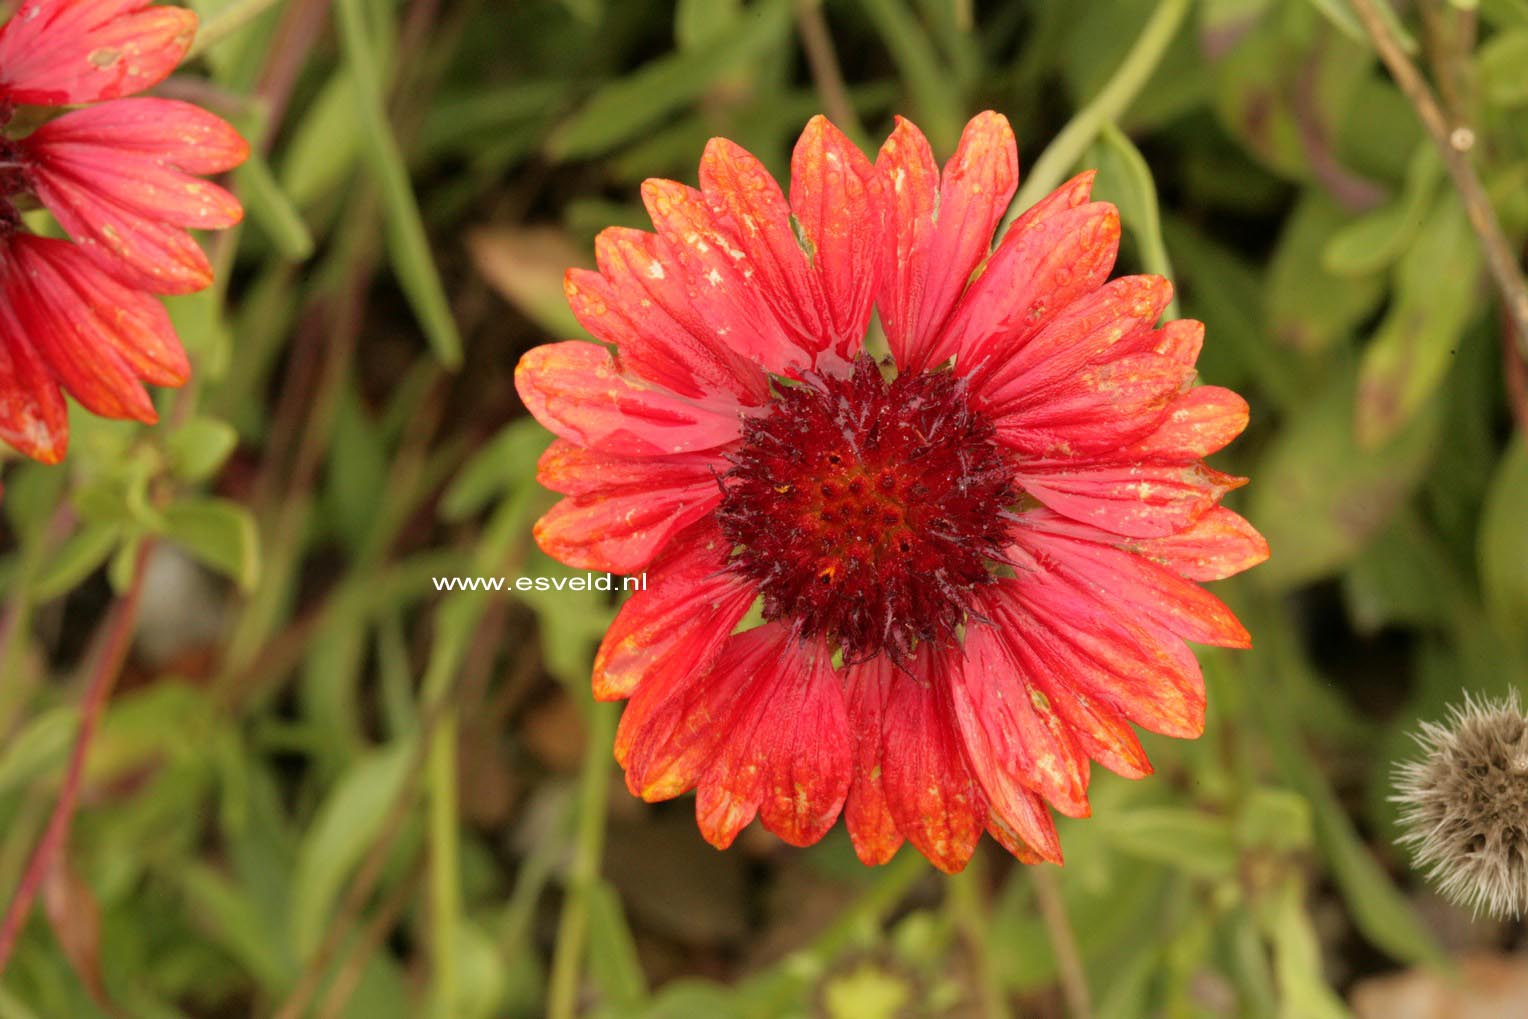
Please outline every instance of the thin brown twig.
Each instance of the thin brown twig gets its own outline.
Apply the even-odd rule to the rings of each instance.
[[[794,6],[798,31],[815,86],[829,119],[853,138],[858,139],[864,137],[864,128],[851,102],[845,81],[840,69],[831,35],[821,10],[821,0],[795,0]]]
[[[147,560],[153,544],[145,539],[138,550],[130,584],[113,606],[84,696],[79,726],[59,795],[45,828],[0,925],[0,974],[3,974],[36,897],[67,841],[84,774],[84,766],[99,723],[126,658],[137,620]]]
[[[1043,864],[1028,867],[1040,910],[1057,963],[1059,979],[1071,1019],[1091,1019],[1092,1013],[1091,996],[1080,954],[1053,871]]]
[[[397,924],[404,908],[412,899],[421,882],[425,869],[422,857],[407,875],[387,897],[367,925],[360,938],[342,960],[339,970],[319,1006],[319,1019],[334,1019],[343,1012],[364,972],[365,963],[377,952],[383,941]]]
[[[1528,440],[1528,360],[1520,356],[1514,346],[1514,329],[1510,319],[1503,313],[1501,347],[1508,400],[1515,422],[1524,438]]]
[[[1449,174],[1464,201],[1466,211],[1508,315],[1513,321],[1521,354],[1528,359],[1528,289],[1517,257],[1503,232],[1487,194],[1467,154],[1476,141],[1473,132],[1465,125],[1450,125],[1433,92],[1404,51],[1375,7],[1375,0],[1352,0],[1354,9],[1384,63],[1415,110],[1440,153]]]

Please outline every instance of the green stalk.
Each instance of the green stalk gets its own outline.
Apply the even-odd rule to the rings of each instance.
[[[1118,120],[1154,73],[1189,8],[1189,0],[1161,0],[1122,62],[1097,96],[1077,112],[1039,157],[1005,216],[1004,229],[1019,215],[1057,187],[1095,139],[1106,124]]]
[[[276,4],[280,0],[235,0],[200,23],[195,39],[186,56],[187,60],[193,59],[235,33]]]
[[[581,970],[587,943],[590,891],[599,878],[605,835],[605,825],[610,769],[610,747],[614,738],[618,713],[613,703],[594,703],[587,716],[589,728],[581,774],[574,853],[560,919],[550,978],[547,1016],[551,1019],[575,1019]]]
[[[947,878],[947,908],[976,959],[979,988],[983,1011],[987,1019],[1011,1019],[1003,981],[990,952],[990,929],[984,899],[982,858],[978,855],[972,858],[965,870]]]

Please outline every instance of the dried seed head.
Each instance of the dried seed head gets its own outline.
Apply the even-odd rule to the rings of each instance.
[[[1518,917],[1528,908],[1528,723],[1515,692],[1501,701],[1478,700],[1466,694],[1463,706],[1453,706],[1446,724],[1424,722],[1415,737],[1424,754],[1397,767],[1395,801],[1402,805],[1401,823],[1405,831],[1398,841],[1410,849],[1416,866],[1451,900],[1478,913],[1482,907],[1493,917]]]

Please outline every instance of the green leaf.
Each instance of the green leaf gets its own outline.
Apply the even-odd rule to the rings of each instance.
[[[1350,1013],[1329,986],[1321,971],[1321,947],[1311,918],[1304,905],[1301,882],[1292,876],[1283,881],[1273,896],[1273,902],[1264,907],[1264,924],[1273,947],[1274,965],[1280,996],[1279,1019],[1349,1019]]]
[[[38,577],[33,587],[32,596],[39,602],[46,602],[71,590],[106,562],[122,536],[123,530],[119,524],[108,522],[88,523],[69,537]]]
[[[1236,843],[1243,848],[1268,850],[1284,853],[1309,849],[1314,840],[1311,808],[1305,798],[1289,790],[1260,786],[1249,792],[1240,805],[1235,822]]]
[[[320,199],[334,192],[355,169],[360,153],[359,123],[355,113],[357,99],[351,75],[342,69],[332,74],[309,105],[285,146],[279,173],[280,188],[298,208],[309,208]]]
[[[254,151],[235,173],[239,186],[241,198],[251,220],[262,229],[278,252],[288,261],[299,262],[307,260],[314,252],[315,242],[312,234],[291,198],[282,190],[261,152]]]
[[[548,154],[558,162],[600,155],[643,134],[665,117],[702,94],[718,76],[782,43],[790,23],[789,8],[782,0],[763,0],[753,5],[737,23],[706,46],[695,50],[669,53],[600,88],[587,103],[556,129],[546,146]]]
[[[724,36],[727,30],[736,24],[743,10],[741,0],[679,0],[675,6],[674,25],[676,43],[681,50],[696,50],[713,44]]]
[[[1440,198],[1418,236],[1397,267],[1395,293],[1390,308],[1362,357],[1356,407],[1356,433],[1360,446],[1367,450],[1388,441],[1416,415],[1442,382],[1476,307],[1480,255],[1461,202],[1451,190]]]
[[[368,416],[354,385],[346,385],[339,400],[323,493],[326,507],[331,515],[331,524],[339,539],[355,550],[364,547],[377,519],[377,501],[379,493],[386,492],[388,455],[376,425]]]
[[[357,759],[340,775],[305,831],[294,870],[290,911],[290,932],[298,959],[307,959],[318,946],[347,877],[368,850],[406,779],[414,757],[411,740],[369,753]]]
[[[1514,108],[1528,104],[1528,27],[1497,33],[1481,46],[1477,59],[1477,67],[1481,88],[1490,103],[1500,106]]]
[[[825,982],[821,992],[823,1015],[828,1019],[894,1019],[908,1014],[915,999],[916,989],[908,975],[866,960],[847,972],[835,973]]]
[[[1345,566],[1387,522],[1420,480],[1435,451],[1442,416],[1437,405],[1429,406],[1390,442],[1374,450],[1361,450],[1354,435],[1353,408],[1354,380],[1348,371],[1332,374],[1324,391],[1314,395],[1284,426],[1268,448],[1259,466],[1249,473],[1255,478],[1248,515],[1269,541],[1272,556],[1254,573],[1254,581],[1281,590],[1328,575]]]
[[[170,467],[173,474],[182,481],[193,482],[205,481],[214,475],[237,446],[238,438],[236,430],[224,421],[198,416],[173,431],[166,440],[166,449],[170,459]]]
[[[1354,41],[1369,45],[1367,34],[1347,0],[1310,0],[1313,6],[1317,9],[1334,25]],[[1379,2],[1374,5],[1379,15],[1404,51],[1409,54],[1417,53],[1418,44],[1387,2]]]
[[[1324,773],[1296,730],[1294,709],[1272,684],[1277,682],[1321,683],[1294,644],[1295,632],[1288,614],[1271,611],[1272,601],[1263,597],[1256,602],[1257,613],[1248,623],[1267,637],[1259,667],[1244,686],[1266,732],[1274,760],[1287,781],[1310,805],[1317,843],[1358,929],[1373,943],[1398,960],[1418,964],[1439,965],[1444,957],[1434,937],[1375,859],[1333,791]]]
[[[1213,879],[1225,878],[1235,873],[1238,858],[1230,819],[1190,808],[1165,806],[1140,808],[1098,819],[1102,836],[1120,852],[1173,867],[1195,876]]]
[[[1132,141],[1115,124],[1105,124],[1086,161],[1098,169],[1093,194],[1094,201],[1113,201],[1119,209],[1122,222],[1132,233],[1145,270],[1171,280],[1174,276],[1163,238],[1156,184],[1149,166]],[[1170,320],[1180,317],[1176,296],[1164,313],[1164,318]]]
[[[484,1019],[501,1014],[501,1003],[506,989],[506,970],[498,955],[494,941],[481,927],[464,919],[456,929],[457,964],[459,987],[455,1002],[457,1019]]]
[[[534,478],[538,458],[548,446],[549,433],[527,416],[511,423],[468,459],[447,488],[441,503],[441,514],[447,521],[460,521],[478,512],[497,496],[519,488]]]
[[[1362,217],[1333,233],[1321,251],[1321,263],[1330,272],[1346,276],[1364,277],[1391,264],[1401,257],[1424,222],[1433,193],[1442,175],[1442,163],[1430,142],[1418,147],[1407,173],[1404,191],[1395,202]]]
[[[1518,433],[1501,459],[1491,485],[1481,520],[1479,539],[1479,562],[1482,587],[1488,610],[1503,633],[1528,638],[1528,445]]]
[[[1352,330],[1375,310],[1383,296],[1385,278],[1377,272],[1351,279],[1335,275],[1319,256],[1347,221],[1347,217],[1322,191],[1309,189],[1286,221],[1265,277],[1264,306],[1274,340],[1303,352],[1323,352],[1349,337]]]
[[[607,882],[602,880],[594,883],[588,890],[589,953],[591,972],[606,998],[618,1006],[635,1004],[648,994],[647,982],[633,936],[616,890]]]
[[[455,368],[462,360],[461,340],[436,267],[406,167],[389,119],[374,47],[368,37],[360,0],[336,0],[336,10],[345,59],[355,90],[355,111],[358,116],[363,152],[381,192],[390,255],[398,281],[438,359],[449,368]]]
[[[280,994],[294,977],[294,966],[291,958],[263,923],[261,911],[240,885],[200,861],[190,861],[168,869],[167,876],[178,882],[187,906],[198,918],[198,925],[218,944],[236,958],[268,994]]]
[[[208,498],[185,500],[171,505],[164,510],[163,534],[211,568],[229,577],[244,591],[253,589],[259,574],[258,532],[251,512],[245,507],[230,500]]]

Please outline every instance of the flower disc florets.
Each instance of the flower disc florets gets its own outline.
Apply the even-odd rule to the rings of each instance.
[[[1012,468],[994,443],[992,423],[968,406],[963,382],[950,372],[905,373],[888,381],[870,358],[862,355],[847,376],[811,375],[798,384],[783,385],[767,413],[749,421],[722,483],[725,494],[718,516],[724,536],[739,549],[731,565],[760,585],[765,619],[782,621],[807,637],[821,635],[842,649],[846,662],[864,661],[883,651],[901,660],[910,656],[919,641],[951,641],[964,618],[973,589],[994,579],[990,564],[1001,559],[1007,524],[1004,511],[1016,498]]]

